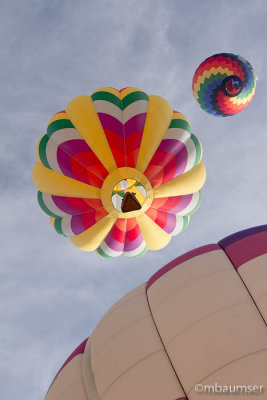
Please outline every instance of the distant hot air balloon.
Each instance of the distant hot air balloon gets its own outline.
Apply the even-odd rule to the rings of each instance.
[[[205,391],[204,387],[219,386],[228,388],[228,392],[218,392],[218,398],[225,400],[234,400],[254,397],[246,394],[255,394],[256,399],[267,400],[267,225],[246,230],[227,237],[217,244],[211,244],[191,251],[177,258],[155,273],[148,281],[127,294],[112,307],[100,321],[90,337],[83,342],[70,356],[59,371],[44,400],[193,400],[200,399],[205,400],[216,399],[217,392]]]
[[[137,88],[128,88],[118,91],[112,88],[101,88],[92,94],[78,97],[72,100],[64,111],[55,114],[49,122],[47,132],[40,140],[37,147],[37,160],[33,173],[34,182],[38,189],[38,200],[41,207],[51,218],[52,224],[58,233],[70,237],[73,244],[83,250],[89,251],[96,250],[101,256],[114,257],[122,254],[131,257],[143,254],[147,249],[156,250],[165,247],[172,236],[182,232],[188,225],[190,216],[200,205],[200,190],[205,180],[205,169],[201,161],[202,151],[200,142],[192,132],[188,120],[180,113],[173,110],[167,101],[156,95],[149,96]]]
[[[197,102],[202,109],[215,116],[222,116],[224,117],[233,115],[241,111],[248,106],[254,96],[256,85],[256,78],[252,66],[246,60],[239,56],[229,53],[220,53],[212,56],[203,61],[197,69],[194,75],[192,85],[193,94]]]

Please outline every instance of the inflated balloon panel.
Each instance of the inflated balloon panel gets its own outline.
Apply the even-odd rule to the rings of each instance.
[[[149,96],[137,88],[127,88],[120,91],[112,88],[100,88],[91,95],[80,96],[72,100],[65,110],[54,115],[49,122],[46,133],[40,140],[37,147],[37,161],[33,173],[34,182],[39,190],[38,201],[43,211],[50,216],[51,222],[57,232],[70,238],[73,244],[83,250],[89,251],[96,250],[101,256],[112,257],[123,255],[134,257],[143,254],[149,249],[156,250],[165,247],[173,235],[179,234],[188,226],[190,215],[197,210],[201,200],[200,190],[205,180],[205,169],[201,161],[202,149],[198,138],[192,133],[189,122],[184,115],[173,110],[167,101],[158,96]]]
[[[252,66],[246,60],[239,56],[229,53],[220,53],[212,56],[203,61],[197,69],[194,75],[192,85],[193,94],[197,102],[202,109],[215,116],[231,116],[241,111],[248,106],[254,96],[256,85],[256,78]]]
[[[63,365],[50,388],[44,400],[197,400],[206,400],[218,398],[225,400],[256,398],[267,400],[267,265],[267,225],[243,231],[225,238],[217,244],[211,244],[191,251],[177,258],[154,274],[148,281],[127,294],[112,307],[100,321],[89,339],[85,340],[71,355]],[[210,387],[217,385],[218,392],[212,392]],[[219,386],[229,389],[219,392]]]

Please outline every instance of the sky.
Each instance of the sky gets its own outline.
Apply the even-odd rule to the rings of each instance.
[[[266,224],[267,180],[267,98],[267,41],[267,0],[78,0],[54,1],[24,0],[0,0],[1,79],[0,206],[1,220],[0,269],[0,400],[26,399],[41,400],[61,365],[78,344],[88,337],[104,313],[126,293],[145,281],[161,267],[176,257],[196,247],[216,242],[227,235],[249,227]],[[35,162],[35,147],[38,140],[45,132],[48,120],[56,112],[64,109],[71,99],[82,94],[91,94],[96,88],[110,86],[120,89],[127,86],[138,87],[147,93],[160,95],[167,99],[173,108],[185,114],[203,146],[203,161],[208,172],[201,207],[192,217],[186,232],[173,238],[169,245],[161,251],[148,253],[140,258],[103,259],[96,254],[83,252],[71,245],[68,239],[56,234],[37,204],[35,188],[32,181],[32,169]],[[193,98],[191,84],[194,71],[205,58],[220,52],[229,52],[241,55],[252,64],[258,77],[255,97],[247,109],[233,117],[217,118],[202,111]]]

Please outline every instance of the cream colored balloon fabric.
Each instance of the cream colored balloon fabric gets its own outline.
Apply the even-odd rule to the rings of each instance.
[[[196,391],[196,385],[211,386],[217,384],[230,388],[239,385],[265,387],[265,391],[248,397],[267,400],[267,225],[238,233],[223,240],[217,244],[208,245],[192,251],[179,257],[160,270],[145,284],[139,286],[116,303],[104,316],[88,339],[73,353],[59,373],[47,394],[46,400],[157,400],[198,399],[207,400],[216,398],[210,393],[200,393]],[[248,398],[244,393],[220,393],[219,399],[232,400]]]

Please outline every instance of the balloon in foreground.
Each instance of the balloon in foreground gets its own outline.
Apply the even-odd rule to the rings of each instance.
[[[93,332],[70,356],[59,371],[46,396],[46,400],[175,400],[215,399],[217,393],[196,391],[203,385],[211,386],[217,384],[232,388],[236,385],[254,386],[255,398],[267,400],[267,225],[246,230],[227,237],[217,244],[211,244],[191,251],[177,258],[154,274],[148,281],[127,294],[106,313]],[[254,397],[240,391],[235,393],[219,393],[218,399],[233,400]]]
[[[212,56],[203,61],[197,69],[194,75],[192,85],[193,94],[197,102],[202,109],[213,115],[226,117],[233,115],[241,111],[248,106],[254,96],[256,85],[256,78],[252,66],[246,60],[239,56],[229,53],[220,53]]]
[[[76,97],[69,103],[66,109],[54,115],[49,122],[46,134],[42,137],[37,146],[37,162],[34,167],[33,174],[34,182],[38,189],[38,200],[43,211],[51,217],[52,225],[58,233],[70,237],[72,243],[82,250],[91,251],[96,250],[101,256],[110,257],[125,255],[130,257],[139,256],[149,250],[157,250],[167,245],[172,236],[179,234],[187,227],[191,214],[197,210],[201,200],[200,190],[205,180],[205,169],[201,161],[202,155],[201,145],[196,136],[192,134],[190,124],[183,114],[173,110],[167,101],[158,96],[147,94],[136,88],[128,88],[118,91],[112,88],[101,88],[90,95]]]

